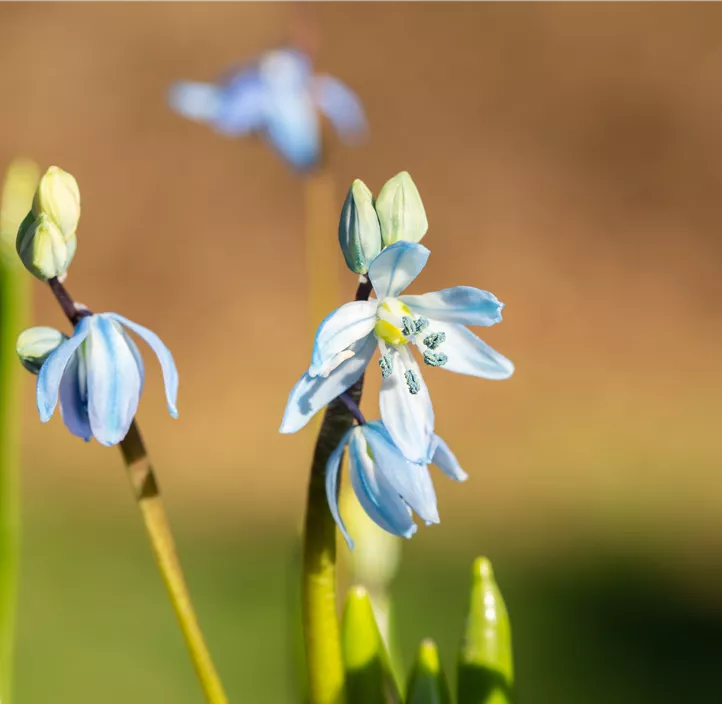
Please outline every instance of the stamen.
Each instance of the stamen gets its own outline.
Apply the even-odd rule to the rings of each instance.
[[[405,337],[410,337],[416,333],[416,326],[414,320],[408,316],[404,316],[402,319],[403,329],[402,327],[402,332]]]
[[[448,359],[447,355],[442,352],[436,353],[432,352],[429,350],[425,350],[423,355],[424,363],[428,365],[428,366],[437,367],[445,365],[447,363]]]
[[[391,375],[392,371],[392,358],[391,354],[387,353],[380,357],[378,362],[381,369],[382,374],[382,378],[386,378]]]
[[[413,395],[418,394],[420,390],[420,384],[417,374],[412,370],[407,370],[404,375],[409,392]]]
[[[429,349],[433,350],[440,346],[444,342],[446,338],[446,334],[443,332],[429,334],[423,341],[423,342]]]
[[[429,322],[427,318],[421,316],[415,320],[415,331],[417,334],[421,332],[429,326]]]

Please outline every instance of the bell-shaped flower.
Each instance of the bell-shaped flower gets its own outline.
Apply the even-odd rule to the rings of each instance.
[[[368,273],[376,298],[366,301],[355,301],[342,306],[323,321],[317,331],[310,367],[291,391],[280,429],[281,433],[293,433],[303,427],[315,413],[346,390],[360,378],[378,346],[381,354],[379,362],[382,375],[380,398],[381,417],[394,443],[411,462],[427,464],[433,453],[434,413],[428,391],[410,348],[416,347],[426,365],[468,375],[490,379],[506,379],[514,372],[513,364],[477,337],[466,326],[490,326],[501,321],[503,304],[491,293],[465,285],[422,295],[400,295],[422,270],[430,253],[422,244],[400,241],[386,248],[371,264]]]
[[[361,505],[371,519],[384,530],[399,537],[411,538],[417,528],[413,518],[413,511],[428,525],[439,522],[436,495],[427,465],[409,462],[396,446],[383,423],[377,420],[354,427],[347,432],[329,458],[326,467],[326,493],[331,512],[350,548],[353,549],[353,542],[340,515],[338,496],[339,478],[343,453],[348,445],[350,479],[354,491]],[[457,481],[464,481],[467,477],[453,454],[441,438],[433,434],[431,462],[435,464],[448,476]]]
[[[234,136],[243,136],[254,133],[264,135],[278,152],[296,169],[303,170],[316,166],[321,155],[321,134],[319,113],[328,118],[344,141],[352,141],[366,133],[366,120],[360,100],[345,84],[331,76],[314,74],[309,56],[297,50],[285,48],[265,53],[252,65],[236,73],[218,84],[181,81],[171,87],[169,101],[174,110],[189,119],[209,124],[222,133]]]
[[[178,373],[171,353],[155,333],[115,313],[105,313],[83,317],[78,323],[72,336],[60,344],[49,356],[40,370],[37,382],[37,405],[42,422],[47,422],[52,416],[59,401],[63,420],[71,433],[87,440],[94,436],[102,445],[111,446],[117,444],[125,437],[136,413],[144,382],[144,366],[139,350],[124,328],[128,328],[142,338],[158,356],[164,379],[167,403],[171,417],[177,417],[176,403],[178,386]]]

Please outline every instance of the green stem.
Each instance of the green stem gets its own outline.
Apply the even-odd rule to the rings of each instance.
[[[309,481],[304,532],[302,576],[302,599],[305,645],[308,676],[309,704],[342,704],[345,700],[345,679],[336,596],[336,526],[328,506],[325,489],[325,468],[330,455],[353,424],[353,415],[343,401],[337,398],[328,405],[316,443]],[[363,376],[346,392],[358,406],[360,401],[363,385]],[[357,290],[356,300],[367,300],[372,286],[363,278]]]

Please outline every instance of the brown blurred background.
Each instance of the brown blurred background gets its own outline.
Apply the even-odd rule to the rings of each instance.
[[[464,283],[490,289],[507,304],[504,322],[481,336],[517,363],[517,374],[507,383],[472,380],[431,370],[426,376],[435,402],[438,432],[451,444],[471,477],[464,487],[437,480],[442,524],[419,532],[408,552],[422,564],[423,551],[456,543],[464,566],[477,551],[513,557],[520,565],[553,564],[610,551],[643,555],[695,603],[718,614],[722,539],[722,276],[722,6],[711,4],[499,4],[411,3],[268,4],[34,4],[1,6],[0,83],[0,164],[20,155],[60,166],[78,177],[83,201],[78,251],[68,284],[76,298],[98,311],[114,310],[154,329],[174,352],[181,372],[179,422],[165,414],[159,371],[152,363],[139,417],[176,519],[194,533],[237,538],[262,531],[291,537],[301,515],[313,431],[287,437],[276,434],[288,392],[308,363],[311,348],[303,235],[303,184],[261,140],[230,140],[170,113],[165,97],[175,79],[210,80],[260,51],[284,42],[300,16],[316,23],[321,42],[317,66],[345,80],[364,100],[371,126],[370,141],[355,150],[333,143],[328,166],[336,178],[338,210],[350,181],[361,177],[375,192],[391,174],[408,169],[420,189],[429,217],[430,264],[414,286],[415,293]],[[32,379],[27,378],[24,495],[33,524],[58,529],[85,511],[131,513],[118,453],[71,437],[57,418],[43,428],[32,406]],[[61,316],[50,295],[36,284],[35,323],[61,325]],[[356,282],[337,256],[342,299],[351,296]],[[55,548],[38,538],[30,565]],[[374,393],[368,392],[365,407],[374,415]],[[555,691],[547,701],[576,701]]]

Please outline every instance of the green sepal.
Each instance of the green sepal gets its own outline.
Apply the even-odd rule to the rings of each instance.
[[[506,606],[495,580],[491,564],[487,558],[478,558],[473,565],[470,604],[458,662],[458,704],[510,704],[513,700],[513,665],[510,622]]]
[[[406,704],[451,704],[451,697],[447,681],[442,669],[438,649],[435,642],[430,639],[426,639],[421,642],[416,659],[412,667],[407,690]]]

